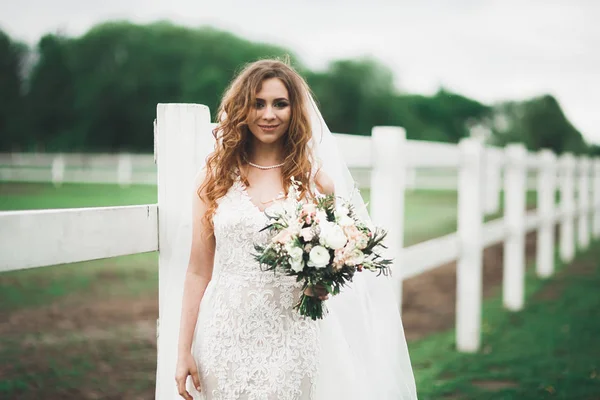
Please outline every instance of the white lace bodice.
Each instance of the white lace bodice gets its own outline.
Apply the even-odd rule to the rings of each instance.
[[[195,354],[202,374],[206,395],[209,399],[280,400],[312,399],[311,394],[314,390],[318,356],[318,326],[316,322],[300,316],[292,307],[300,296],[301,284],[296,282],[295,278],[263,271],[254,259],[254,243],[268,241],[269,231],[258,232],[265,227],[267,221],[264,213],[253,204],[240,182],[236,181],[227,194],[220,200],[213,220],[216,243],[215,271],[210,285],[201,306]]]

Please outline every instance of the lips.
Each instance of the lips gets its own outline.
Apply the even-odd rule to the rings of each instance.
[[[258,125],[263,131],[268,132],[275,130],[279,125]]]

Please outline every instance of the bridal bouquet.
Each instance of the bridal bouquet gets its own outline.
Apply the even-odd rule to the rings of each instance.
[[[268,224],[263,230],[269,230],[273,234],[271,240],[265,245],[255,244],[255,258],[265,271],[279,271],[290,276],[295,276],[298,282],[303,282],[303,291],[298,302],[294,307],[301,315],[309,317],[314,320],[322,319],[325,311],[322,299],[304,294],[304,290],[317,286],[324,287],[331,296],[338,294],[341,288],[349,282],[357,271],[370,270],[387,276],[392,260],[383,258],[380,254],[387,233],[380,229],[372,229],[355,216],[353,208],[347,203],[336,205],[335,195],[320,196],[311,201],[299,200],[299,182],[293,181],[288,198],[274,204],[264,211],[268,219]]]

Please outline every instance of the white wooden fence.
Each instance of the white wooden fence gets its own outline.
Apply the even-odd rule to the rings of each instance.
[[[456,145],[406,140],[404,129],[396,127],[374,127],[371,138],[337,135],[339,144],[351,167],[370,171],[371,208],[374,221],[388,229],[397,262],[395,274],[400,294],[403,280],[423,273],[450,261],[457,261],[456,337],[458,351],[475,352],[480,348],[482,287],[482,252],[485,247],[504,242],[503,303],[508,310],[518,311],[524,306],[525,234],[534,230],[538,233],[536,270],[540,277],[551,277],[554,267],[555,241],[553,231],[556,223],[560,228],[558,248],[561,261],[568,263],[573,259],[576,249],[586,249],[592,237],[600,238],[600,160],[566,154],[558,158],[551,152],[528,153],[521,144],[508,145],[505,149],[486,148],[476,139],[469,138]],[[170,253],[178,212],[176,200],[188,195],[190,181],[213,145],[209,110],[206,106],[189,104],[158,104],[157,124],[158,204],[141,206],[5,212],[0,213],[0,272],[159,250],[159,297],[163,295],[162,277],[169,272],[164,262]],[[408,168],[442,168],[458,171],[458,232],[403,248],[404,197]],[[527,171],[533,171],[537,181],[537,210],[526,211],[525,195]],[[499,208],[499,193],[503,186],[505,202],[504,217],[483,224],[483,215]],[[560,203],[554,203],[557,190],[560,194]]]
[[[153,154],[142,154],[120,153],[116,154],[84,153],[0,153],[0,182],[23,182],[52,183],[56,186],[66,183],[116,184],[125,187],[132,185],[157,185],[157,170]],[[405,165],[405,190],[422,189],[440,191],[457,191],[459,170],[428,166],[424,167]],[[347,162],[359,188],[370,188],[371,168],[371,155],[360,154],[354,149],[369,142],[371,138],[344,134],[336,134],[340,148],[348,157]],[[419,142],[433,148],[457,148],[454,144],[431,142]],[[528,190],[536,190],[535,174],[531,173],[528,176]],[[409,139],[409,143],[420,143]],[[497,192],[493,198],[498,198]],[[494,187],[500,187],[497,183]]]

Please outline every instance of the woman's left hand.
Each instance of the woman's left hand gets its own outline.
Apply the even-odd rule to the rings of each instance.
[[[304,290],[304,294],[308,296],[315,297],[316,297],[323,301],[328,299],[329,295],[325,286],[321,284],[318,284],[313,286],[309,286]]]

